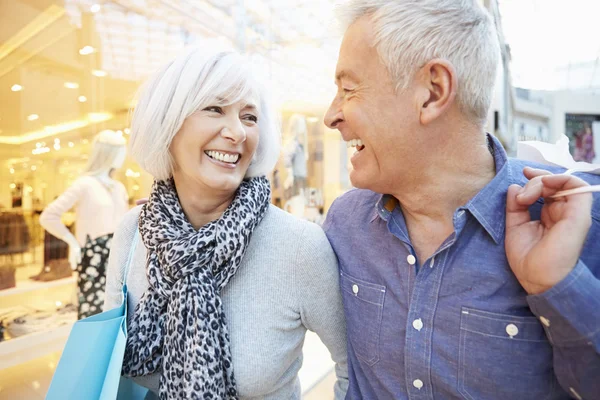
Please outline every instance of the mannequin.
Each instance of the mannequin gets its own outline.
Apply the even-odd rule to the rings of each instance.
[[[54,201],[47,206],[40,216],[40,225],[49,232],[69,245],[68,261],[73,270],[79,270],[80,290],[80,307],[84,307],[79,316],[89,316],[101,310],[101,304],[95,304],[103,300],[105,280],[104,273],[109,251],[111,238],[122,218],[128,210],[128,198],[125,186],[111,177],[112,172],[122,167],[126,157],[125,139],[113,131],[105,130],[96,135],[93,141],[91,154],[84,174],[79,178],[62,194]],[[62,215],[74,207],[76,216],[75,235],[61,222]],[[94,304],[88,304],[90,298]],[[86,251],[82,252],[84,246]]]
[[[293,114],[289,120],[285,135],[287,142],[284,147],[285,161],[287,176],[283,186],[287,193],[291,191],[291,196],[299,195],[305,188],[307,175],[308,147],[308,139],[307,141],[308,131],[306,121],[304,116],[299,114]]]

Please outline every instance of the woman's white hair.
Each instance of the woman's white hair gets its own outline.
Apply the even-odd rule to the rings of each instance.
[[[397,84],[396,89],[400,91],[408,86],[417,70],[432,60],[438,58],[451,62],[456,71],[458,81],[457,100],[462,112],[482,123],[486,120],[492,98],[499,59],[499,44],[496,27],[490,15],[477,0],[350,0],[338,6],[338,13],[345,29],[363,16],[370,17],[374,27],[376,47],[382,61]]]
[[[280,146],[280,130],[264,84],[260,82],[249,60],[234,51],[225,50],[211,43],[207,42],[180,55],[161,69],[142,86],[138,95],[138,101],[133,114],[131,127],[130,152],[139,165],[156,179],[165,180],[172,176],[173,162],[169,149],[173,139],[180,129],[185,119],[193,113],[210,105],[226,106],[242,100],[251,100],[257,103],[258,111],[259,143],[252,161],[246,174],[246,178],[268,174],[274,167],[278,159]]]
[[[97,134],[92,141],[92,150],[86,167],[84,171],[84,175],[94,175],[111,170],[114,166],[115,160],[125,151],[126,141],[122,136],[111,130],[104,130]]]

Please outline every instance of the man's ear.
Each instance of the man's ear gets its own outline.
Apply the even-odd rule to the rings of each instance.
[[[455,69],[448,61],[440,59],[434,59],[421,68],[416,75],[417,79],[419,99],[421,112],[420,116],[420,120],[423,125],[429,124],[437,119],[446,112],[455,102],[457,87],[457,79]]]

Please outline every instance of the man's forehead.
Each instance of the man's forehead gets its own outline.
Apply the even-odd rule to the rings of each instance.
[[[353,80],[357,80],[369,62],[373,57],[377,57],[377,52],[373,44],[374,44],[371,24],[370,20],[363,17],[351,24],[345,33],[340,50],[336,70],[336,81],[345,78]]]

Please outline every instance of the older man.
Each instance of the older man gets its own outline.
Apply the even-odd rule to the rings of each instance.
[[[596,399],[600,396],[600,206],[589,193],[551,199],[557,191],[600,182],[600,177],[582,174],[580,178],[528,168],[532,164],[508,158],[499,141],[484,131],[499,60],[499,47],[493,21],[477,0],[353,0],[340,10],[347,27],[341,48],[335,78],[338,90],[325,119],[328,126],[339,130],[343,139],[356,147],[350,178],[356,189],[335,200],[324,227],[340,261],[340,276],[348,330],[350,386],[347,399]]]

